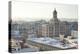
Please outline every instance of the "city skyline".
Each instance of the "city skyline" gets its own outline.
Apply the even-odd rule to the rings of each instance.
[[[9,34],[10,34],[9,37],[10,37],[9,42],[9,50],[11,51],[8,51],[12,53],[33,52],[48,51],[54,50],[52,51],[57,50],[63,50],[74,49],[78,49],[78,12],[77,8],[78,9],[77,5],[63,4],[57,4],[49,3],[51,4],[45,3],[25,2],[12,2],[10,6],[12,7],[11,9],[13,10],[11,11],[12,15],[10,13],[9,17],[10,21],[9,19],[9,29],[10,27]]]
[[[55,7],[58,13],[58,18],[60,19],[64,19],[62,18],[67,19],[74,19],[75,20],[76,19],[77,21],[78,17],[78,13],[77,15],[78,11],[77,9],[78,9],[77,5],[73,5],[59,4],[51,4],[41,3],[37,3],[29,2],[31,3],[21,2],[12,2],[12,20],[19,20],[30,21],[35,21],[43,19],[44,20],[51,20],[49,19],[53,18],[53,14],[52,14]],[[33,8],[33,9],[32,10],[32,8]],[[26,19],[27,19],[28,20],[26,20]]]

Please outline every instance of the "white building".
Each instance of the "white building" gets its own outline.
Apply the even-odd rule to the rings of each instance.
[[[78,31],[73,31],[73,29],[71,32],[71,36],[75,38],[78,38]]]
[[[60,42],[60,40],[49,38],[47,36],[46,38],[31,38],[31,39],[27,39],[27,43],[34,46],[36,46],[42,50],[66,50],[66,49],[72,49],[72,48],[76,48],[77,44],[72,44],[72,43],[71,44],[65,44],[65,45],[63,45],[63,42]],[[75,40],[74,40],[75,41]],[[75,42],[74,43],[75,43]]]

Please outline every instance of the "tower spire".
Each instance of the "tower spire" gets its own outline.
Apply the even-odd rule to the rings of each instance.
[[[53,13],[53,18],[57,18],[57,12],[55,7]]]

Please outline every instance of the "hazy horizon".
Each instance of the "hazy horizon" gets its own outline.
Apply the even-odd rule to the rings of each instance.
[[[78,22],[78,19],[72,19],[60,18],[62,19],[57,19],[61,21],[73,22]],[[51,21],[49,20],[42,19],[38,20],[11,20],[14,21],[20,21],[31,22],[37,21],[44,20],[47,22]]]

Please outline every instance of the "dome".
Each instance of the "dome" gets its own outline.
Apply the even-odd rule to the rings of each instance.
[[[54,14],[57,13],[57,12],[55,7],[53,12]]]

